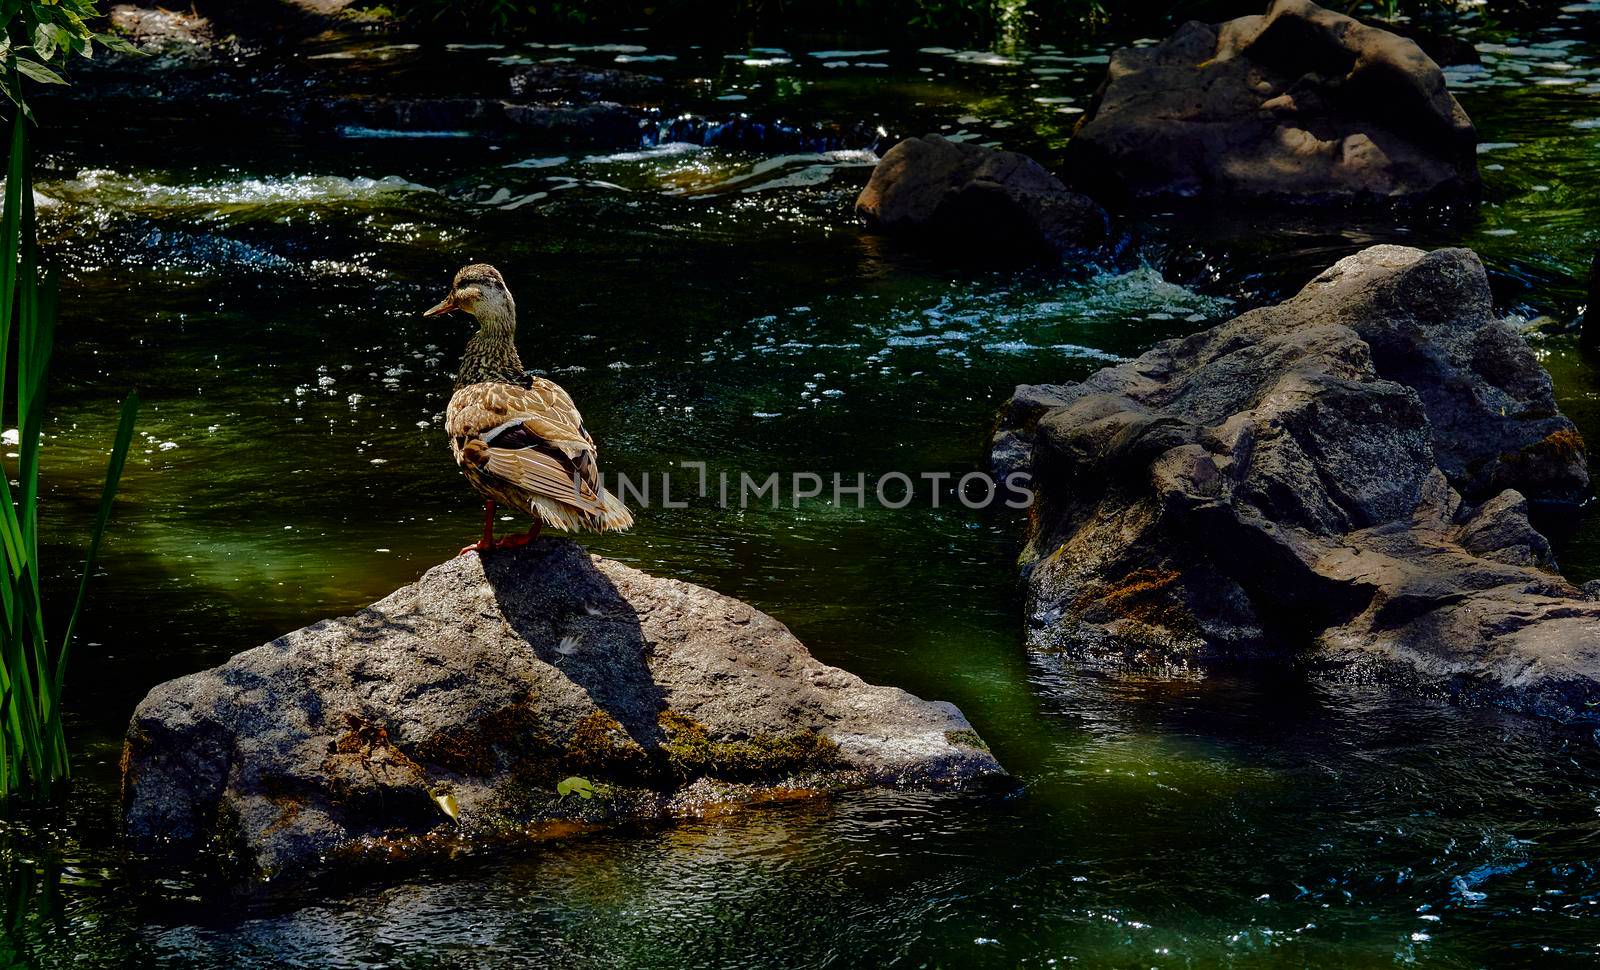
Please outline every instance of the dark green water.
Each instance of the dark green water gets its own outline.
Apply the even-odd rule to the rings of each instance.
[[[1486,205],[1454,220],[1155,213],[1137,220],[1138,267],[1074,280],[1058,272],[959,270],[859,235],[849,213],[872,159],[856,152],[784,157],[672,145],[632,152],[458,138],[323,137],[271,126],[188,126],[131,114],[131,132],[61,126],[40,189],[45,230],[70,276],[45,455],[51,535],[75,540],[96,485],[117,399],[136,384],[148,404],[68,691],[78,777],[65,822],[22,816],[1,835],[12,881],[60,873],[58,890],[22,885],[10,945],[45,965],[555,966],[1474,965],[1592,960],[1600,951],[1600,751],[1587,735],[1396,695],[1264,680],[1148,681],[1095,674],[1023,653],[1012,569],[1018,522],[945,507],[649,510],[633,534],[584,540],[599,552],[743,598],[785,620],[823,661],[960,706],[1024,787],[1006,800],[881,792],[394,874],[386,883],[234,900],[181,879],[152,883],[125,867],[114,837],[120,733],[148,687],[324,616],[353,610],[410,580],[474,536],[479,506],[450,463],[438,423],[467,325],[419,317],[462,262],[487,259],[505,271],[521,307],[523,357],[574,393],[612,471],[659,474],[696,459],[729,471],[965,472],[979,463],[992,414],[1017,382],[1068,379],[1296,288],[1332,260],[1376,241],[1471,245],[1486,259],[1507,312],[1570,321],[1600,229],[1600,48],[1585,39],[1600,11],[1572,10],[1535,35],[1484,34],[1485,69],[1450,72],[1485,141]],[[784,54],[663,45],[629,33],[634,50],[385,48],[379,40],[325,46],[350,88],[427,90],[503,82],[510,58],[569,57],[654,71],[680,81],[681,107],[951,132],[1055,159],[1101,70],[1098,51],[828,53],[836,44],[786,43]],[[1536,336],[1568,414],[1600,441],[1600,379],[1563,336]],[[1560,541],[1569,576],[1600,576],[1600,517],[1585,514]],[[75,546],[50,550],[65,571]]]

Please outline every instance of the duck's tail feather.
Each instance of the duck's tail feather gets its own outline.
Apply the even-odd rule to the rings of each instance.
[[[603,488],[600,493],[600,503],[599,516],[600,520],[599,531],[621,531],[630,528],[635,522],[629,509],[616,497]]]
[[[541,495],[529,495],[535,511],[540,517],[544,525],[563,531],[591,531],[602,532],[626,530],[634,524],[633,516],[623,503],[608,491],[601,490],[598,501],[589,505],[570,504]]]

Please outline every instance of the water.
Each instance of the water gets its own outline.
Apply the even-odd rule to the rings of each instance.
[[[781,618],[826,662],[961,706],[1023,787],[1003,799],[878,792],[397,872],[385,882],[235,896],[194,876],[148,879],[126,863],[114,838],[120,734],[147,689],[323,616],[353,610],[404,583],[475,535],[479,507],[450,464],[438,424],[467,324],[419,317],[462,262],[488,259],[505,271],[522,309],[522,356],[574,393],[612,471],[694,480],[677,462],[706,460],[714,471],[964,472],[978,466],[994,411],[1019,381],[1065,381],[1293,290],[1334,259],[1377,241],[1471,245],[1486,258],[1504,309],[1544,324],[1536,339],[1567,413],[1600,441],[1600,379],[1565,335],[1600,228],[1600,50],[1585,37],[1600,12],[1580,10],[1525,36],[1481,30],[1485,69],[1451,73],[1485,143],[1486,205],[1457,219],[1146,214],[1135,221],[1138,261],[1107,273],[971,270],[858,234],[849,211],[872,162],[859,143],[815,154],[651,143],[625,147],[488,138],[443,128],[418,138],[358,125],[323,134],[270,121],[182,124],[177,113],[124,112],[116,128],[62,121],[49,131],[40,219],[69,274],[46,448],[48,558],[66,574],[94,497],[118,399],[135,384],[148,403],[68,687],[78,777],[64,821],[24,813],[0,831],[11,887],[12,946],[44,965],[522,966],[977,965],[1472,965],[1593,959],[1600,946],[1591,909],[1600,897],[1600,749],[1571,730],[1384,693],[1233,676],[1170,683],[1095,674],[1023,652],[1012,567],[1021,523],[922,500],[901,511],[831,507],[650,510],[634,534],[585,539],[598,552],[739,596]],[[330,38],[274,67],[275,84],[333,63],[347,90],[419,93],[501,90],[516,63],[553,57],[662,74],[677,110],[899,134],[930,129],[1056,159],[1103,68],[1104,49],[886,50],[794,38],[756,50],[667,45],[628,32],[609,45],[399,48],[380,39]],[[1600,517],[1584,514],[1558,540],[1569,577],[1600,577]]]

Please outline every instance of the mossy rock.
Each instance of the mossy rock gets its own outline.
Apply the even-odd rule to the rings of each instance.
[[[809,729],[777,734],[758,734],[745,738],[716,738],[702,724],[684,715],[669,710],[662,713],[658,721],[666,737],[662,749],[673,772],[681,779],[687,780],[703,776],[732,781],[775,779],[806,772],[831,770],[841,766],[839,748],[836,743]]]

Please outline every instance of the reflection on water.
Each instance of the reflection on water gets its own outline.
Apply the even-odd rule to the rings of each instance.
[[[685,460],[748,471],[963,472],[978,464],[993,413],[1017,382],[1066,381],[1294,289],[1332,260],[1376,241],[1471,245],[1485,256],[1504,307],[1553,331],[1572,317],[1600,223],[1600,61],[1582,31],[1600,11],[1572,11],[1533,36],[1482,31],[1483,65],[1449,72],[1482,135],[1486,204],[1450,218],[1151,212],[1135,219],[1136,261],[1082,272],[973,270],[858,233],[850,213],[879,137],[925,129],[1056,158],[1104,68],[1107,49],[888,50],[817,42],[736,51],[657,44],[641,33],[609,43],[418,46],[341,39],[316,50],[352,91],[401,96],[453,85],[500,91],[516,66],[550,61],[655,73],[690,120],[664,120],[633,146],[538,143],[476,132],[348,126],[318,138],[270,123],[167,128],[159,113],[131,121],[159,137],[106,142],[93,126],[66,127],[39,183],[41,220],[71,277],[45,452],[51,535],[71,540],[92,504],[119,395],[135,383],[148,403],[68,695],[78,774],[63,823],[41,815],[0,821],[10,944],[46,964],[575,965],[1129,965],[1462,963],[1592,956],[1600,756],[1588,741],[1553,727],[1386,694],[1225,678],[1171,683],[1104,677],[1021,652],[1011,567],[1018,522],[924,502],[902,511],[830,507],[651,510],[633,534],[586,539],[597,551],[744,598],[784,619],[825,661],[962,707],[1025,787],[1004,800],[884,793],[592,838],[507,859],[478,859],[368,885],[238,899],[182,876],[145,879],[120,856],[114,835],[120,730],[148,687],[406,583],[475,533],[475,500],[446,459],[440,419],[467,325],[420,318],[460,263],[488,259],[504,270],[523,309],[522,356],[575,394],[613,472],[662,472]],[[1564,335],[1537,336],[1564,409],[1592,439],[1600,434],[1597,376]],[[1570,576],[1600,575],[1600,516],[1582,514],[1558,544]],[[733,111],[778,131],[769,145],[707,137]],[[798,152],[792,131],[859,140]],[[71,543],[45,551],[65,575],[76,552]]]
[[[1587,847],[1597,835],[1595,778],[1600,754],[1557,730],[1495,715],[1291,684],[1105,680],[1041,659],[990,700],[997,749],[1028,782],[1023,793],[1001,800],[911,793],[863,793],[828,802],[599,836],[507,859],[468,861],[371,885],[271,896],[222,908],[183,885],[144,891],[144,926],[108,941],[144,957],[186,964],[433,965],[456,958],[478,966],[523,966],[531,953],[556,966],[747,966],[759,964],[963,965],[1282,962],[1295,965],[1420,959],[1436,954],[1467,965],[1495,962],[1508,946],[1593,958],[1584,926],[1598,897]],[[74,888],[68,913],[50,924],[56,934],[126,902],[134,886],[112,882]],[[934,645],[934,660],[959,655]]]

